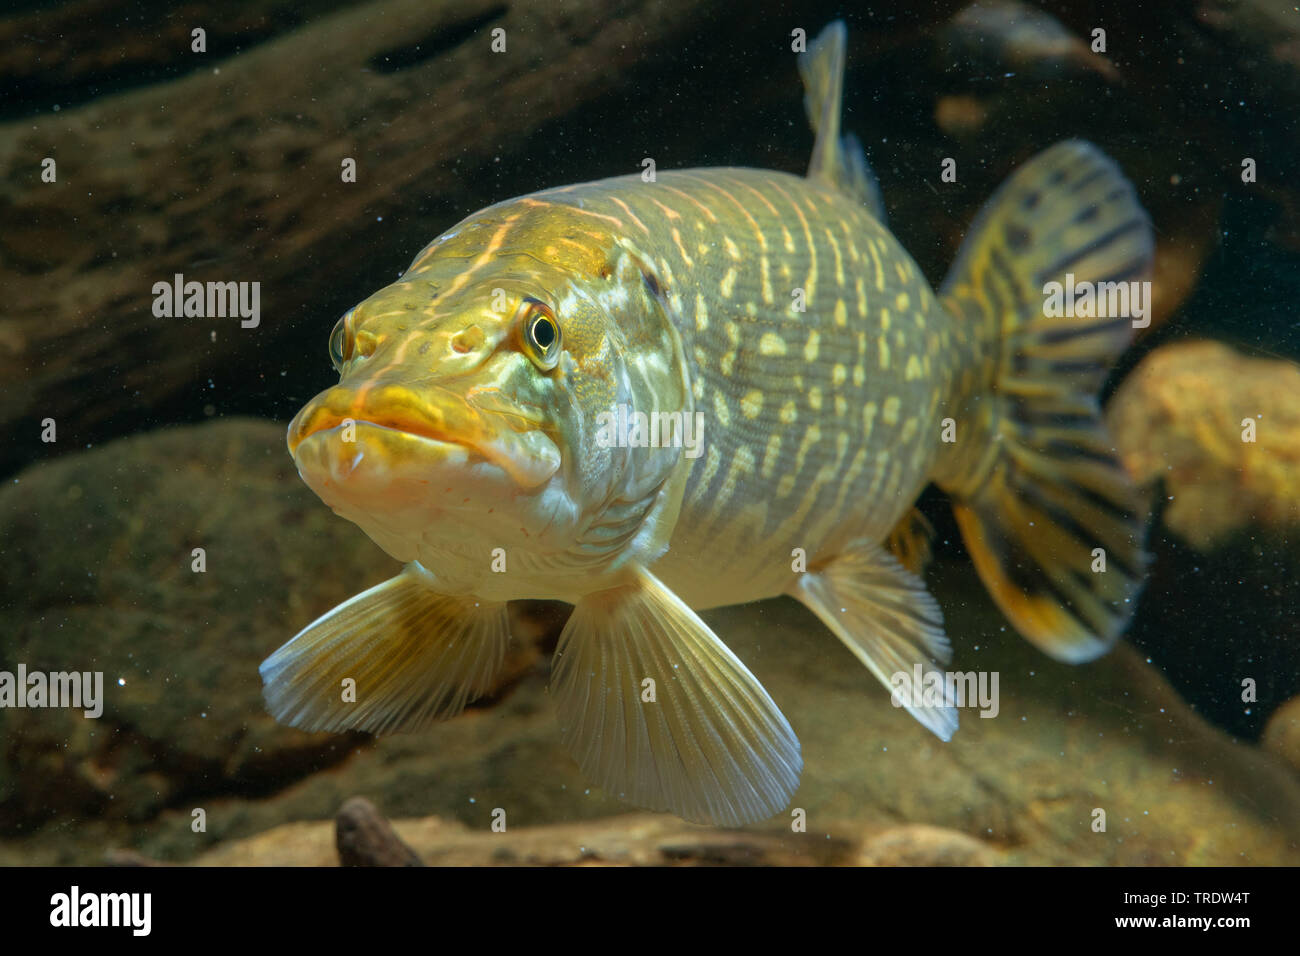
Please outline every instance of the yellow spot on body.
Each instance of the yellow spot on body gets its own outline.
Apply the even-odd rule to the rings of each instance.
[[[895,261],[895,269],[900,281],[905,283],[909,281],[910,275],[910,268],[904,260]]]
[[[651,199],[652,203],[661,210],[666,217],[670,220],[676,220],[680,218],[679,212],[661,203],[657,200]]]
[[[611,197],[613,200],[646,235],[650,235],[650,230],[633,212],[631,208],[624,202],[616,197]]]
[[[809,403],[813,410],[820,410],[823,403],[822,393],[820,387],[814,386],[809,390],[808,397]]]
[[[746,393],[742,398],[740,404],[741,410],[744,417],[750,420],[756,419],[761,412],[764,398],[762,391],[755,389]]]
[[[879,363],[881,369],[888,369],[890,365],[890,349],[886,339],[883,336],[879,341]]]
[[[787,253],[793,253],[796,251],[792,235],[783,224],[782,229],[784,248]]]
[[[696,345],[694,348],[694,357],[699,368],[703,369],[707,367],[707,353],[702,345]]]
[[[778,461],[782,442],[780,435],[775,433],[770,436],[766,447],[761,469],[762,478],[769,478]]]
[[[884,400],[881,417],[883,422],[888,425],[893,426],[898,423],[898,417],[901,406],[901,400],[896,396],[890,396]]]
[[[891,323],[891,318],[889,310],[886,307],[881,309],[880,323],[882,332],[886,332],[889,330]]]
[[[719,488],[715,499],[710,506],[711,512],[715,515],[719,515],[736,490],[739,476],[743,473],[752,473],[754,465],[753,452],[746,446],[742,445],[735,450],[729,470]]]
[[[717,420],[720,425],[725,428],[730,425],[730,410],[728,407],[725,396],[720,389],[714,392],[714,413]]]
[[[733,292],[736,279],[736,270],[733,268],[729,268],[720,283],[720,291],[722,296],[729,299]]]
[[[860,387],[865,383],[865,367],[861,364],[854,365],[853,374],[853,382],[855,386]]]
[[[710,251],[710,247],[704,242],[699,242],[697,245],[697,252],[702,258],[707,257],[708,252]],[[697,221],[697,225],[703,228],[703,224]]]
[[[910,303],[910,298],[906,292],[901,292],[896,296],[895,303],[895,307],[901,312],[908,310]]]
[[[842,363],[836,363],[833,368],[832,373],[832,378],[833,384],[837,387],[841,386],[847,379],[847,369]]]
[[[720,467],[721,456],[716,443],[707,443],[707,449],[705,457],[705,465],[700,482],[696,490],[697,496],[705,491]]]
[[[771,283],[770,268],[770,262],[768,257],[765,252],[760,259],[760,270],[761,292],[763,300],[766,304],[772,304],[774,301],[774,291]]]
[[[837,326],[841,327],[846,327],[847,323],[847,308],[843,300],[837,300],[834,311],[834,320]]]
[[[836,443],[837,461],[842,461],[846,454],[849,443],[849,437],[847,433],[841,431],[836,434]]]
[[[736,261],[740,261],[741,257],[740,251],[736,244],[728,237],[724,235],[723,240],[725,249],[730,258]]]
[[[802,473],[806,457],[811,448],[821,440],[821,431],[817,424],[813,422],[804,433],[803,440],[796,455],[794,474]]]
[[[690,257],[682,240],[678,229],[675,226],[671,231],[672,238],[678,249],[684,263],[689,268],[694,266],[694,260]]]
[[[787,350],[785,341],[778,335],[772,332],[766,332],[760,337],[759,348],[760,354],[767,356],[784,356]]]
[[[831,246],[834,254],[836,269],[835,273],[837,285],[842,286],[844,282],[843,262],[839,244],[835,238],[830,228],[828,226],[824,231]]]
[[[847,400],[841,395],[835,395],[835,410],[837,417],[843,417],[847,412]]]
[[[727,338],[733,346],[738,346],[740,341],[740,327],[735,321],[729,320],[726,323],[726,330]]]
[[[696,378],[692,384],[692,392],[696,401],[702,400],[704,393],[704,382],[702,378]]]
[[[756,303],[752,301],[745,302],[744,310],[747,316],[753,318],[757,316],[758,310]]]
[[[916,380],[922,376],[921,364],[917,356],[913,353],[908,359],[905,370],[905,381],[911,381]]]
[[[789,400],[782,407],[779,414],[780,421],[784,424],[789,425],[794,423],[797,419],[797,411],[793,400]]]
[[[914,436],[918,428],[918,420],[914,417],[910,417],[905,421],[900,433],[900,442],[905,443],[909,442]]]
[[[817,358],[819,350],[820,337],[817,329],[811,329],[804,350],[804,358],[806,362],[811,363],[815,362]]]
[[[776,491],[777,498],[782,498],[786,497],[793,491],[796,480],[795,475],[791,473],[787,473],[780,478]]]
[[[885,280],[881,258],[873,243],[871,246],[871,251],[875,272],[875,286],[879,292],[885,292]]]
[[[864,435],[869,437],[873,430],[875,418],[878,412],[878,408],[876,402],[868,402],[863,409],[863,419]]]
[[[735,351],[727,351],[721,358],[719,362],[719,367],[724,376],[731,376],[737,354]]]
[[[859,316],[865,318],[867,315],[867,302],[865,292],[864,280],[860,277],[856,280],[855,289],[857,296],[857,305]]]
[[[708,313],[706,301],[701,293],[697,292],[696,303],[696,312],[695,317],[697,330],[702,332],[708,329]]]

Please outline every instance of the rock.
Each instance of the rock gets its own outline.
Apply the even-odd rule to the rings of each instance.
[[[1206,341],[1161,346],[1147,356],[1121,386],[1107,408],[1107,422],[1126,467],[1141,484],[1162,483],[1168,499],[1163,518],[1167,526],[1198,550],[1209,550],[1243,527],[1292,529],[1300,519],[1300,366],[1290,361],[1246,357],[1224,344]]]
[[[399,567],[353,526],[333,515],[302,483],[283,445],[283,426],[261,421],[235,420],[160,431],[34,466],[0,487],[0,606],[8,608],[12,624],[0,634],[0,669],[104,672],[104,712],[98,720],[70,710],[0,709],[0,832],[30,828],[46,818],[67,816],[146,821],[173,807],[185,815],[221,794],[267,792],[343,759],[368,737],[307,734],[276,724],[263,707],[258,665],[269,653],[329,607],[395,573]],[[517,642],[503,688],[532,666],[537,651]],[[193,572],[194,548],[203,548],[206,571]],[[531,633],[531,624],[520,618],[515,633]]]
[[[979,0],[960,11],[939,34],[938,41],[944,57],[958,59],[973,70],[1012,69],[1028,73],[1035,78],[1092,72],[1113,83],[1119,81],[1119,72],[1109,60],[1091,50],[1089,45],[1049,14],[1018,0]]]
[[[625,814],[594,821],[526,827],[507,826],[501,833],[486,827],[475,829],[439,817],[393,821],[395,833],[431,865],[450,866],[526,865],[533,866],[610,865],[627,866],[778,865],[836,864],[852,861],[851,845],[843,840],[795,833],[777,834],[716,830],[694,826],[664,815]],[[334,866],[321,852],[329,824],[315,824],[290,824],[211,850],[191,862],[197,866]]]
[[[862,847],[856,861],[859,865],[874,866],[992,866],[999,864],[999,853],[981,841],[963,833],[943,828],[919,824],[895,827],[870,839]]]
[[[336,819],[336,845],[341,866],[365,866],[406,867],[423,865],[418,855],[397,836],[392,827],[379,813],[373,803],[363,797],[352,797],[342,805]]]
[[[1300,697],[1295,697],[1280,706],[1271,716],[1265,727],[1261,740],[1261,747],[1300,773]]]

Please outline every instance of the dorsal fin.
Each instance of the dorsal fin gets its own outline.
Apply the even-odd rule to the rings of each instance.
[[[885,215],[880,189],[856,137],[851,134],[840,137],[840,124],[843,78],[846,59],[846,28],[843,21],[838,20],[829,24],[798,59],[798,66],[805,88],[805,107],[816,138],[807,178],[824,183],[862,202],[883,224]]]

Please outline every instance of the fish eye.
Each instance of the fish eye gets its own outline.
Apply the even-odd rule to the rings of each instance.
[[[528,356],[541,370],[551,370],[557,363],[561,348],[561,332],[560,327],[551,309],[543,303],[530,297],[524,300],[521,307],[523,338]]]
[[[548,350],[558,337],[558,329],[550,318],[544,315],[538,315],[533,321],[530,331],[530,336],[533,343],[541,352]]]
[[[342,366],[351,357],[351,344],[347,324],[352,314],[351,310],[338,320],[331,333],[329,341],[329,354],[333,368],[341,374],[343,370]]]

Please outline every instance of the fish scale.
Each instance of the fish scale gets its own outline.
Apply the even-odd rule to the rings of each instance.
[[[1145,506],[1117,461],[1100,419],[1095,392],[1132,333],[1125,317],[1048,315],[1043,283],[1128,281],[1151,272],[1151,225],[1120,170],[1093,146],[1074,140],[1049,148],[1019,169],[986,205],[937,295],[886,227],[879,192],[856,139],[838,132],[846,31],[832,23],[798,60],[816,140],[808,176],[737,168],[672,171],[566,186],[504,201],[472,215],[427,245],[403,276],[344,315],[329,340],[340,382],[308,402],[289,426],[288,447],[308,486],[406,567],[310,624],[261,665],[267,707],[279,720],[309,730],[413,731],[492,690],[503,669],[510,600],[548,598],[573,604],[552,661],[551,687],[564,743],[592,783],[636,805],[703,823],[738,825],[767,818],[789,804],[803,767],[800,742],[774,700],[697,611],[785,594],[801,602],[915,719],[945,741],[958,729],[958,705],[937,669],[953,658],[940,609],[915,567],[915,497],[931,482],[947,494],[974,565],[1009,622],[1050,656],[1074,663],[1105,653],[1125,628],[1144,575]],[[652,443],[623,424],[662,415],[703,429]],[[356,701],[338,695],[352,680]]]

